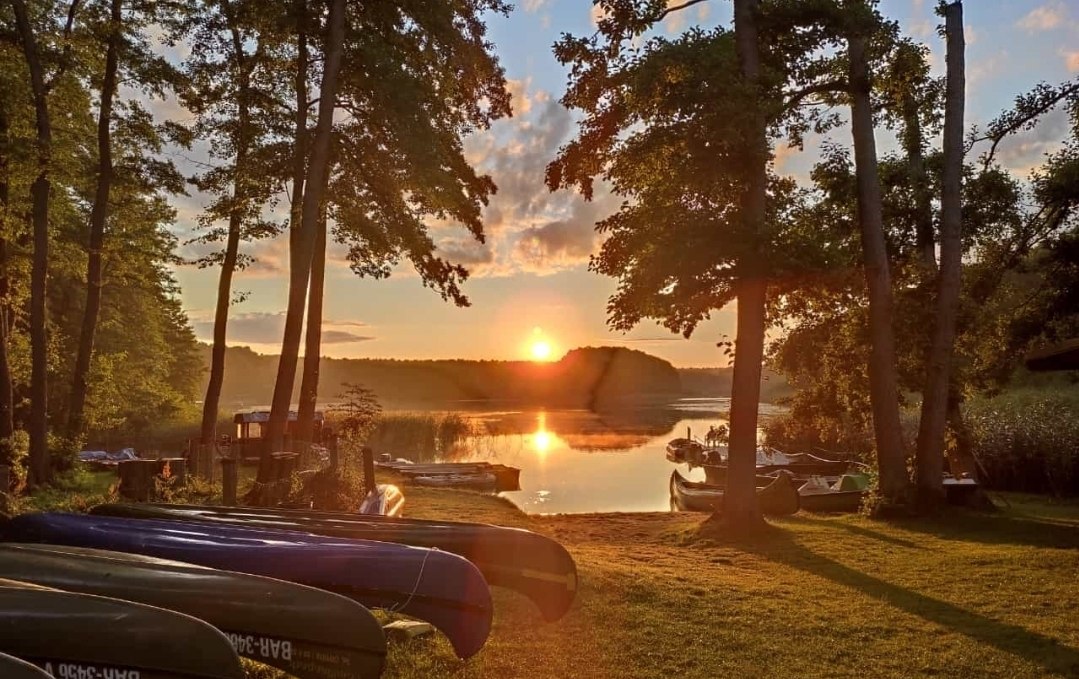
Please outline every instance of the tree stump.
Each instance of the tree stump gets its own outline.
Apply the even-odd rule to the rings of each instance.
[[[154,460],[127,460],[119,463],[118,470],[120,481],[119,491],[122,496],[137,501],[148,501],[154,493],[154,478],[157,472],[158,461]]]

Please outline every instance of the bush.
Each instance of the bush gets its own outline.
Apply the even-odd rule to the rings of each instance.
[[[968,406],[967,417],[975,453],[985,472],[987,484],[993,489],[1052,494],[1058,496],[1079,496],[1079,397],[1061,390],[1057,392],[1015,392],[987,400],[973,402]]]

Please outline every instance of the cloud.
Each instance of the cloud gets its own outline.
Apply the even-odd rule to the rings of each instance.
[[[1030,32],[1051,30],[1061,25],[1065,19],[1067,10],[1063,2],[1056,0],[1031,11],[1017,22],[1018,26]]]
[[[1069,134],[1069,117],[1066,108],[1058,107],[1045,116],[1034,129],[1021,131],[1003,141],[998,150],[997,156],[1002,165],[1008,169],[1021,175],[1027,174],[1042,164],[1046,154],[1056,152]]]
[[[242,344],[275,344],[280,342],[283,334],[285,319],[285,312],[255,312],[237,313],[230,314],[227,329],[227,343],[231,345]],[[355,343],[374,339],[374,337],[360,334],[343,328],[367,327],[363,324],[355,321],[335,321],[326,319],[323,323],[322,340],[323,344],[342,344]],[[213,317],[206,311],[191,311],[189,315],[196,338],[205,341],[213,340]]]
[[[438,242],[439,253],[449,260],[467,266],[476,277],[507,276],[522,272],[546,274],[584,265],[599,243],[593,226],[618,205],[605,185],[598,184],[592,203],[571,191],[549,192],[544,181],[546,167],[570,136],[574,127],[573,114],[545,91],[532,89],[530,78],[511,83],[510,88],[520,114],[509,120],[499,121],[490,131],[467,138],[465,145],[466,158],[481,171],[491,175],[499,189],[483,212],[487,242],[481,245],[458,233],[445,233]]]
[[[590,18],[592,23],[596,25],[608,16],[606,8],[597,3],[598,4],[593,4],[590,10]]]
[[[547,4],[547,0],[523,0],[522,7],[526,13],[533,13],[537,12]]]
[[[531,77],[524,80],[516,79],[511,79],[507,81],[507,89],[511,95],[512,108],[514,115],[523,115],[527,114],[531,111],[533,102],[531,97],[528,96],[528,89],[531,84]]]
[[[1064,55],[1066,66],[1069,72],[1074,73],[1079,72],[1079,51],[1067,51],[1062,54]]]

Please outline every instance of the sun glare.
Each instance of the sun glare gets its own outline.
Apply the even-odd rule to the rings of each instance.
[[[552,349],[550,343],[544,340],[540,340],[532,343],[530,351],[532,358],[537,361],[544,361],[549,360],[552,354]]]

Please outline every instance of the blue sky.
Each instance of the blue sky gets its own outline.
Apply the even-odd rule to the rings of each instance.
[[[551,343],[557,354],[580,345],[619,344],[656,354],[680,366],[724,365],[726,360],[714,344],[735,329],[733,309],[718,311],[689,341],[647,323],[625,335],[605,328],[605,305],[615,281],[587,272],[587,259],[599,244],[591,225],[617,206],[617,198],[601,191],[592,204],[569,192],[549,193],[543,185],[543,168],[575,130],[575,116],[557,103],[565,85],[565,72],[552,55],[551,46],[563,32],[577,35],[593,33],[596,10],[588,0],[522,0],[509,17],[493,17],[488,25],[513,93],[515,116],[466,141],[469,159],[492,176],[501,189],[485,213],[489,245],[481,247],[466,240],[464,230],[440,227],[436,238],[445,252],[474,270],[465,287],[473,306],[463,310],[447,304],[405,270],[382,282],[356,279],[338,252],[331,251],[326,298],[324,355],[341,357],[522,359],[538,336]],[[984,124],[1010,103],[1014,96],[1040,81],[1056,82],[1079,76],[1079,1],[968,0],[965,4],[968,50],[967,125]],[[285,240],[281,239],[246,247],[259,261],[236,278],[236,289],[250,294],[233,309],[228,341],[271,354],[278,350],[287,284]],[[1002,147],[1000,157],[1006,166],[1023,176],[1063,139],[1067,119],[1059,112]],[[889,0],[881,3],[882,13],[900,22],[904,32],[930,45],[938,73],[944,61],[932,0]],[[200,340],[210,338],[217,270],[178,269],[184,302]],[[674,34],[691,25],[730,22],[730,0],[713,0],[671,16],[661,30]],[[821,139],[810,139],[804,152],[777,149],[778,171],[803,178],[814,162]],[[181,234],[189,232],[202,201],[197,195],[179,205]],[[884,131],[877,131],[880,150],[894,149],[894,140]],[[829,136],[838,143],[849,144],[849,131],[840,128]]]

